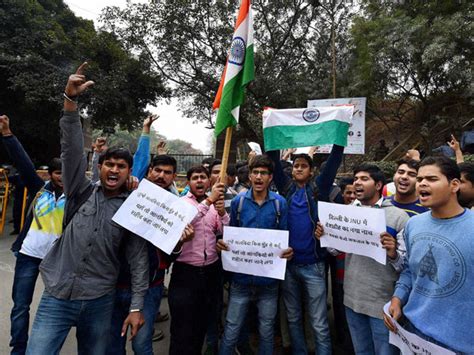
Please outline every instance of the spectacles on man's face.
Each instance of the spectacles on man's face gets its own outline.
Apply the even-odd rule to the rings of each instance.
[[[266,170],[252,170],[251,173],[254,176],[259,176],[257,175],[265,176],[269,176],[270,174],[270,172]]]

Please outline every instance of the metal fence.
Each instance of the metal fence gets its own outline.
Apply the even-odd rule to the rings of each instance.
[[[189,168],[196,165],[200,165],[202,161],[207,158],[212,158],[214,155],[198,154],[168,154],[176,159],[177,163],[177,174],[185,174]],[[87,159],[88,157],[89,167],[92,157],[92,152],[88,152]],[[150,158],[153,159],[153,153]]]
[[[189,168],[196,165],[200,165],[203,159],[210,158],[214,157],[212,155],[198,154],[168,154],[171,156],[175,158],[177,162],[177,173],[183,173],[185,174]]]

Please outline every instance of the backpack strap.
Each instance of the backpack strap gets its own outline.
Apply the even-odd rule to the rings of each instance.
[[[80,208],[88,199],[92,194],[96,185],[90,184],[84,193],[78,196],[73,197],[71,200],[66,199],[66,204],[64,216],[63,221],[63,231],[65,230],[68,224],[69,224],[73,217]]]
[[[43,193],[46,189],[43,186],[36,194],[34,198],[30,204],[29,209],[26,215],[27,215],[30,213],[32,213],[32,215],[37,224],[39,229],[41,230],[42,228],[42,226],[37,215],[36,216],[35,207],[36,203],[38,199]]]
[[[279,227],[280,219],[280,203],[278,199],[275,199],[274,202],[276,214],[276,226]]]
[[[239,228],[241,225],[240,220],[240,216],[243,206],[244,199],[244,195],[240,195],[239,198],[239,202],[237,212],[237,224]]]

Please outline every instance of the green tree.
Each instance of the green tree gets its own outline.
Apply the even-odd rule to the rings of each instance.
[[[472,115],[472,64],[473,3],[460,1],[384,2],[370,0],[364,2],[362,14],[355,19],[352,29],[352,39],[354,47],[350,92],[369,97],[373,112],[377,114],[376,104],[382,100],[390,103],[391,110],[390,114],[405,124],[407,117],[414,119],[414,129],[422,135],[429,149],[438,138],[437,132],[447,134],[441,127],[457,127]]]
[[[138,126],[146,114],[145,109],[148,104],[155,104],[160,98],[168,94],[159,74],[151,70],[148,58],[139,54],[129,52],[114,35],[102,31],[96,32],[92,22],[76,17],[62,0],[5,0],[0,3],[0,19],[2,26],[0,33],[0,78],[3,84],[0,88],[0,111],[11,116],[13,129],[35,161],[45,163],[52,157],[59,155],[59,137],[58,120],[62,106],[62,92],[68,76],[84,59],[91,63],[87,73],[96,83],[95,87],[80,100],[82,111],[91,118],[93,126],[102,127],[119,125],[124,128],[133,128]]]
[[[174,95],[181,100],[183,113],[191,119],[206,121],[211,128],[214,115],[211,109],[229,49],[239,1],[214,0],[197,2],[182,0],[162,0],[152,5],[146,4],[130,4],[124,9],[110,7],[104,10],[103,17],[105,29],[115,34],[126,43],[129,48],[148,55],[156,70],[172,84]],[[240,125],[249,139],[262,142],[261,113],[265,106],[284,108],[306,106],[307,99],[331,96],[331,38],[327,23],[331,15],[337,35],[337,53],[344,46],[349,16],[340,15],[351,10],[342,2],[331,2],[325,9],[312,2],[305,0],[286,1],[282,0],[254,0],[252,4],[254,11],[254,26],[256,78],[248,87],[247,101],[241,110]],[[342,58],[336,62],[339,74],[343,77],[346,71]]]

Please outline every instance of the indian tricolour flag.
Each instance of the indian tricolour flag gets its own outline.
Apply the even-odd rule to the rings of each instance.
[[[338,106],[298,109],[278,109],[265,108],[263,115],[263,130],[265,151],[273,150],[313,146],[328,144],[335,144],[343,146],[347,146],[347,136],[353,113],[353,105]]]
[[[240,106],[243,102],[244,98],[244,88],[254,77],[254,61],[253,38],[253,21],[250,0],[242,0],[237,20],[230,50],[216,97],[212,107],[218,110],[217,118],[215,128],[215,136],[217,136],[226,128],[230,126],[234,126],[238,123]]]

